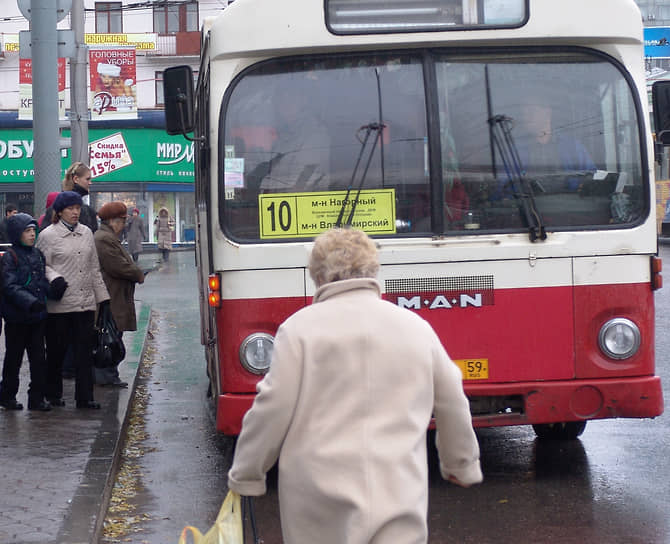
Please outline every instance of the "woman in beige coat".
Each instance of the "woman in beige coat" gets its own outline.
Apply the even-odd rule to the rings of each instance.
[[[156,230],[157,242],[157,246],[162,255],[163,261],[168,261],[169,257],[169,253],[172,247],[172,233],[174,229],[174,220],[170,217],[169,212],[165,207],[160,208],[159,213],[154,222],[154,226]]]
[[[36,244],[45,257],[47,279],[53,284],[60,284],[65,292],[61,299],[47,301],[48,315],[46,333],[47,359],[47,374],[46,397],[53,406],[64,406],[62,378],[62,363],[68,348],[72,350],[75,372],[75,398],[77,408],[100,409],[100,404],[93,399],[93,380],[92,351],[95,337],[94,326],[94,317],[97,304],[108,303],[109,295],[102,278],[92,232],[78,221],[82,206],[82,198],[77,192],[65,191],[58,194],[53,204],[54,213],[51,225],[39,234]]]
[[[282,531],[285,544],[425,543],[427,539],[427,505],[428,501],[426,432],[433,413],[438,431],[436,439],[442,476],[464,487],[482,481],[477,440],[473,430],[468,401],[463,392],[460,370],[450,359],[429,324],[412,312],[381,300],[379,283],[375,280],[379,267],[374,243],[363,232],[346,229],[333,229],[316,238],[308,269],[317,287],[313,304],[288,318],[277,331],[270,371],[258,385],[258,394],[250,411],[245,415],[229,477],[229,488],[243,495],[260,495],[266,492],[266,473],[279,459],[279,494]]]

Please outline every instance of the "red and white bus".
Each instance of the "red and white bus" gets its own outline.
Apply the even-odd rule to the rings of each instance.
[[[591,418],[651,418],[663,413],[662,392],[654,361],[654,290],[661,285],[654,204],[653,157],[646,102],[641,16],[633,0],[526,0],[284,0],[280,2],[240,0],[204,25],[199,77],[195,91],[189,67],[173,67],[164,73],[168,132],[193,132],[196,151],[197,262],[200,278],[202,332],[219,432],[237,435],[258,383],[271,364],[273,337],[281,321],[309,303],[315,290],[306,267],[314,236],[337,224],[367,231],[378,242],[384,298],[430,321],[462,373],[476,427],[531,424],[540,437],[574,438]],[[411,379],[412,361],[407,361],[407,379]]]

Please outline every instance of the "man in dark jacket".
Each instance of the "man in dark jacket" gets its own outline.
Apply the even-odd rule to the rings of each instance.
[[[28,391],[28,410],[50,411],[52,406],[45,399],[46,365],[44,340],[46,317],[46,298],[60,298],[67,286],[64,281],[59,282],[55,281],[50,286],[45,274],[45,259],[40,250],[34,246],[37,235],[37,223],[29,214],[18,213],[9,218],[7,225],[8,236],[13,245],[2,255],[2,272],[3,294],[0,306],[5,320],[5,338],[6,346],[0,390],[0,405],[8,410],[21,410],[24,406],[15,399],[19,388],[19,374],[24,352],[27,351],[30,367],[31,380]]]
[[[11,242],[7,233],[7,223],[10,217],[17,213],[18,209],[16,205],[11,203],[8,203],[5,208],[5,216],[1,222],[0,220],[0,242],[5,243]]]

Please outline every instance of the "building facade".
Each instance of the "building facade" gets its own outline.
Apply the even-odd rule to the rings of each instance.
[[[670,2],[667,0],[635,0],[640,9],[645,26],[670,26]]]
[[[89,162],[94,174],[89,203],[96,209],[111,200],[123,200],[130,209],[138,208],[147,228],[149,242],[155,240],[152,221],[161,207],[166,207],[175,221],[174,242],[192,242],[194,237],[194,177],[192,144],[180,136],[168,136],[164,129],[162,74],[166,67],[179,64],[189,64],[197,75],[200,44],[200,26],[205,18],[218,15],[229,4],[228,0],[203,1],[189,0],[151,2],[83,0],[86,40],[89,50],[88,76],[89,112]],[[29,30],[29,23],[21,14],[16,1],[3,2],[3,16],[0,25],[0,210],[8,203],[15,203],[23,211],[37,215],[43,213],[44,203],[34,202],[32,185],[34,180],[31,93],[32,80],[29,61],[21,60],[19,52],[19,32]],[[65,58],[59,71],[60,116],[66,127],[70,104],[70,84],[69,61]],[[101,107],[97,85],[115,75],[119,92],[110,91],[116,107]],[[60,188],[59,182],[72,161],[69,148],[61,151],[61,172],[54,173],[54,188]],[[71,28],[71,12],[57,24],[60,29]],[[70,136],[64,127],[62,137]]]

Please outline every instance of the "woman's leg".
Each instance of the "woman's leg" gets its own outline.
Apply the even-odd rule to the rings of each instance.
[[[75,382],[75,399],[78,404],[89,402],[94,400],[93,389],[94,380],[93,376],[92,353],[95,340],[94,317],[96,312],[90,311],[73,313],[72,328],[71,335],[74,340],[73,345],[73,355],[76,373]]]
[[[71,338],[73,338],[71,329],[72,313],[66,313],[60,314],[56,313],[48,314],[46,325],[46,374],[45,395],[48,400],[60,400],[63,394],[62,369],[65,356]]]

